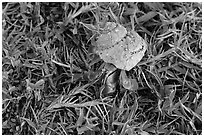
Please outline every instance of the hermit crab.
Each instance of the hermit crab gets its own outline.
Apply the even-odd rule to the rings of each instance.
[[[147,49],[147,44],[143,38],[136,32],[135,33],[134,29],[130,30],[130,31],[127,29],[122,25],[118,23],[112,22],[106,22],[106,23],[96,38],[96,39],[93,45],[95,46],[94,51],[95,54],[99,55],[102,60],[108,64],[110,64],[115,67],[108,67],[113,69],[107,69],[106,78],[105,76],[104,82],[104,86],[101,91],[103,96],[109,95],[110,94],[115,93],[116,89],[119,79],[124,88],[130,90],[135,90],[137,87],[137,83],[136,79],[134,79],[128,78],[125,71],[129,71],[134,67],[136,66],[139,61],[143,58],[144,54]],[[118,73],[118,68],[122,72]]]
[[[119,76],[117,72],[111,73],[114,69],[108,73],[105,81],[105,85],[106,85],[103,91],[103,94],[107,94],[107,95],[115,92],[117,83],[117,77],[119,77],[120,81],[124,88],[129,90],[134,89],[132,90],[137,89],[137,83],[136,79],[132,79],[128,78],[125,72],[131,70],[142,58],[147,48],[147,45],[144,39],[136,32],[133,30],[129,31],[128,32],[126,28],[119,24],[114,22],[107,22],[104,27],[102,33],[97,37],[96,44],[95,53],[99,55],[101,59],[103,59],[104,62],[112,64],[117,68],[122,70]]]

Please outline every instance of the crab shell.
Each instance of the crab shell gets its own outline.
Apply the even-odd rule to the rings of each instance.
[[[136,66],[138,62],[142,59],[147,48],[147,45],[144,39],[138,35],[135,31],[131,31],[127,32],[126,27],[125,29],[122,25],[111,22],[107,22],[106,27],[105,25],[104,30],[102,33],[98,38],[96,42],[96,54],[98,54],[105,62],[114,64],[117,68],[129,71],[130,70],[135,66]]]

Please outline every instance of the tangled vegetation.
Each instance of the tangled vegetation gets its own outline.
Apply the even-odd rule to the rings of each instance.
[[[49,3],[43,2],[28,2],[12,3],[3,2],[2,7],[2,103],[2,134],[7,135],[13,134],[18,135],[66,135],[78,135],[82,134],[89,135],[131,135],[135,134],[150,135],[199,135],[202,131],[202,11],[202,4],[189,2],[168,3],[142,2],[137,3],[125,2],[96,3],[68,2]],[[118,22],[126,28],[132,28],[149,44],[143,58],[134,68],[129,71],[122,71],[109,64],[105,63],[100,57],[93,52],[95,47],[94,43],[101,28],[107,22]]]

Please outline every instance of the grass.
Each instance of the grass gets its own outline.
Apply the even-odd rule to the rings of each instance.
[[[148,135],[200,135],[202,131],[202,37],[202,4],[190,2],[168,3],[136,3],[124,2],[118,3],[114,2],[108,3],[62,3],[28,2],[12,3],[2,2],[2,104],[2,134],[5,135],[67,135],[77,135],[81,134],[92,135],[131,135],[135,134]],[[143,58],[134,68],[129,71],[122,71],[116,68],[112,65],[106,63],[93,53],[95,38],[100,31],[100,26],[108,21],[117,22],[128,28],[132,28],[140,34],[148,43],[148,48]]]

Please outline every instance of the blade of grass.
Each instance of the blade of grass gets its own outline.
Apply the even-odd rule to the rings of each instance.
[[[148,12],[149,13],[142,15],[144,16],[139,17],[138,20],[139,23],[143,23],[148,21],[157,15],[157,13],[153,11],[152,11]]]
[[[155,61],[160,59],[174,52],[175,52],[176,49],[174,48],[172,48],[164,52],[163,53],[156,56],[146,61],[140,62],[139,61],[138,65],[144,65],[151,62],[155,62]]]

